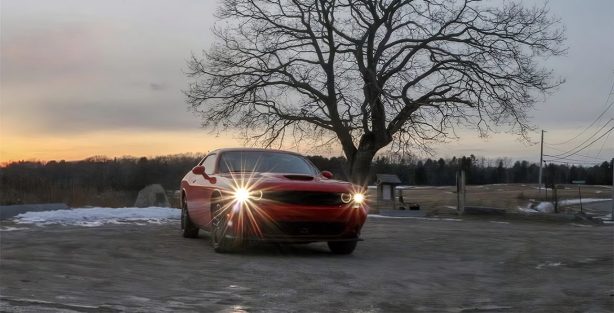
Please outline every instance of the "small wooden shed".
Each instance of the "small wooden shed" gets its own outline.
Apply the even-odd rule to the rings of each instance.
[[[378,206],[384,205],[385,206],[391,206],[396,209],[396,201],[395,187],[401,184],[401,182],[397,175],[393,174],[376,174],[377,198]]]

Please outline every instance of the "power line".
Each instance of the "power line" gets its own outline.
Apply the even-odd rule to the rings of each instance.
[[[613,118],[611,118],[601,127],[592,135],[585,140],[581,143],[575,147],[567,151],[560,154],[555,155],[558,156],[559,156],[567,154],[572,152],[577,149],[578,149],[584,145],[587,142],[597,135],[603,129],[614,120]],[[581,150],[577,151],[575,152],[580,152]]]
[[[609,133],[605,140],[603,142],[601,147],[599,151],[595,156],[599,156],[601,153],[604,147],[606,142],[607,142],[609,138],[612,133]]]
[[[584,155],[580,154],[578,154],[575,156],[586,158],[600,160],[602,160],[602,158],[600,158]],[[564,150],[553,147],[548,144],[545,143],[545,145],[549,147],[551,149],[555,150],[559,152],[563,152],[563,154],[567,152]],[[552,156],[554,155],[550,155],[548,156]]]
[[[608,131],[603,134],[596,139],[591,142],[575,152],[565,156],[565,157],[569,157],[574,155],[584,150],[589,147],[597,141],[604,137],[604,136],[608,134],[613,130],[614,130],[614,127],[611,127]]]
[[[558,143],[553,143],[553,145],[562,145],[570,142],[581,136],[583,134],[601,119],[602,116],[614,105],[614,101],[608,104],[610,98],[614,92],[614,79],[613,79],[611,88],[606,99],[605,104],[607,106],[605,110],[599,114],[597,118],[587,127],[578,134],[572,138],[566,141]]]

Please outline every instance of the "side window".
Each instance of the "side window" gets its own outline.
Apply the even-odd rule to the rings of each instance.
[[[209,175],[209,174],[213,174],[215,167],[216,156],[217,155],[213,154],[208,156],[203,160],[202,164],[205,168],[205,173]]]

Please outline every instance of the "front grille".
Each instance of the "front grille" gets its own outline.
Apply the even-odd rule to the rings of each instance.
[[[341,234],[344,230],[345,224],[337,222],[276,222],[278,223],[266,225],[267,226],[262,227],[262,231],[265,236],[267,235],[304,236],[332,236]]]
[[[301,205],[317,206],[338,205],[343,204],[341,197],[341,193],[322,192],[306,191],[273,191],[263,193],[263,199],[276,202],[283,203]]]

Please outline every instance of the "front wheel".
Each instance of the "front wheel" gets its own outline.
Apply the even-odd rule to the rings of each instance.
[[[212,218],[211,241],[214,251],[219,253],[230,252],[236,248],[236,246],[232,239],[227,237],[230,233],[228,222],[229,218],[228,213],[228,208],[224,207],[222,203],[217,199],[212,202]]]
[[[357,245],[357,241],[329,241],[328,244],[329,249],[335,254],[341,254],[345,255],[350,254],[354,251]]]
[[[181,220],[182,236],[186,238],[197,238],[198,236],[199,229],[191,220],[188,212],[187,205],[184,201],[182,204],[181,213]]]

